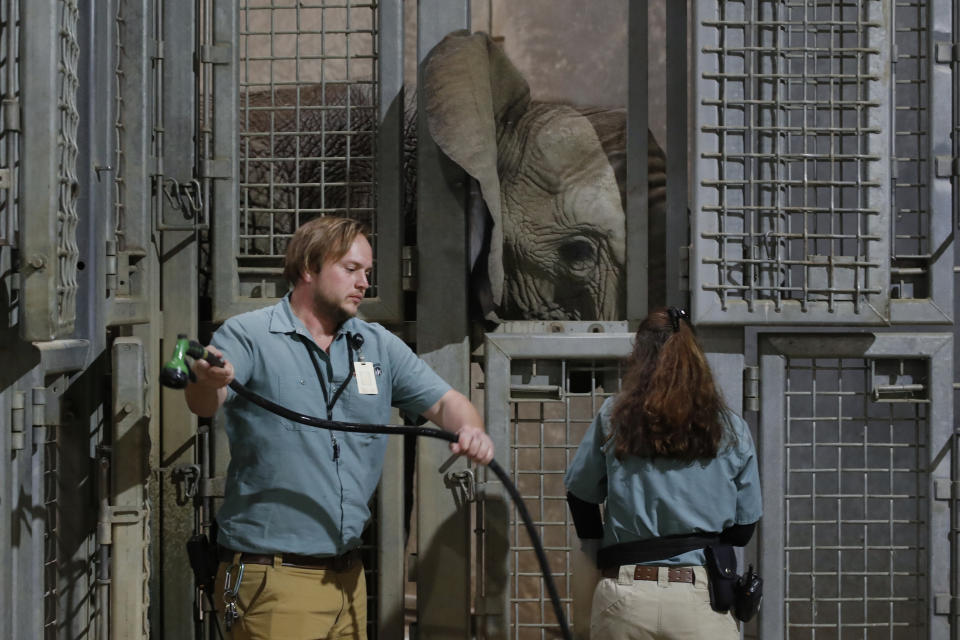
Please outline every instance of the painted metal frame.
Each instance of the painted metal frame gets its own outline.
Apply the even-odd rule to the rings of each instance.
[[[560,359],[619,359],[629,354],[632,348],[633,333],[604,333],[571,334],[550,335],[522,334],[486,334],[484,346],[484,369],[486,382],[484,404],[487,431],[494,442],[497,462],[506,470],[512,469],[510,445],[510,365],[513,358]],[[484,518],[479,528],[483,531],[482,574],[484,579],[478,590],[476,609],[481,619],[477,629],[483,629],[483,637],[489,640],[507,638],[510,621],[510,577],[512,570],[509,549],[509,527],[510,499],[500,482],[484,468],[484,482],[478,490],[478,495],[483,504]]]
[[[387,0],[378,2],[378,92],[379,96],[375,186],[377,195],[375,217],[377,236],[375,255],[377,296],[365,300],[360,311],[364,319],[381,322],[400,322],[403,318],[400,259],[402,239],[402,142],[404,118],[403,107],[403,21],[402,0]],[[235,2],[219,2],[215,27],[218,63],[214,68],[214,118],[213,155],[207,175],[216,178],[211,214],[213,263],[212,285],[213,321],[221,322],[230,316],[276,303],[277,297],[254,297],[242,295],[237,264],[240,231],[239,206],[238,124],[237,109],[239,94],[238,10]]]
[[[953,402],[952,395],[953,351],[952,336],[948,334],[840,334],[828,335],[822,334],[786,335],[768,334],[761,337],[759,346],[761,401],[758,448],[764,513],[758,538],[760,571],[764,579],[764,602],[759,619],[759,638],[784,637],[785,614],[784,610],[785,580],[784,560],[785,534],[783,525],[785,521],[784,504],[785,435],[783,427],[785,415],[786,357],[813,358],[850,358],[881,359],[898,358],[923,359],[928,363],[927,448],[930,455],[927,480],[928,514],[928,588],[929,640],[937,640],[955,637],[956,629],[951,633],[956,614],[942,616],[938,604],[951,590],[951,566],[949,546],[946,534],[950,530],[951,512],[956,506],[936,500],[938,486],[951,480],[950,446],[953,435]]]

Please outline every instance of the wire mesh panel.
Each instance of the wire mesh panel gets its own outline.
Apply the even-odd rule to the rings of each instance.
[[[238,276],[237,294],[248,307],[266,305],[287,291],[282,275],[282,259],[291,236],[300,225],[318,216],[335,215],[362,220],[370,226],[376,259],[380,258],[381,223],[375,214],[377,203],[375,169],[380,121],[380,3],[360,0],[333,0],[310,2],[295,0],[244,0],[238,7],[237,49],[239,53],[238,124],[240,131],[239,158],[239,209],[229,208],[234,221],[214,220],[219,229],[227,221],[235,242],[233,264],[215,266],[214,279],[227,281]],[[368,297],[381,295],[376,267]]]
[[[786,626],[789,638],[910,638],[926,636],[926,572],[930,560],[926,546],[928,494],[924,471],[929,454],[924,399],[876,403],[868,393],[869,363],[861,359],[813,359],[791,358],[787,360],[785,502]]]
[[[935,506],[933,488],[939,478],[949,477],[950,462],[942,459],[950,428],[950,390],[936,383],[948,360],[949,336],[934,336],[924,345],[891,335],[872,345],[872,337],[843,338],[821,337],[773,340],[775,349],[766,348],[761,377],[765,384],[760,432],[764,512],[760,541],[763,575],[771,588],[761,614],[761,634],[796,639],[948,638],[944,616],[932,616],[932,602],[948,588],[949,550],[945,539],[946,511]]]
[[[619,390],[620,374],[618,361],[561,361],[540,362],[557,375],[556,388],[544,385],[512,384],[510,405],[511,475],[535,522],[569,621],[576,615],[571,605],[572,581],[570,550],[579,544],[567,507],[564,475],[587,429],[606,398]],[[559,630],[532,543],[515,506],[511,510],[509,526],[512,567],[510,638],[528,640],[558,637]],[[528,370],[531,378],[548,377],[537,374],[538,362],[514,359],[513,370]],[[555,396],[550,399],[536,398],[547,393]]]
[[[77,277],[79,254],[76,237],[78,220],[77,205],[79,187],[77,169],[79,114],[77,107],[79,44],[78,36],[79,14],[77,1],[61,0],[56,3],[22,3],[20,7],[24,22],[31,24],[31,37],[25,39],[22,80],[23,111],[31,115],[23,121],[23,138],[21,184],[23,208],[31,212],[22,219],[20,247],[24,256],[21,266],[23,289],[21,336],[27,340],[49,340],[67,335],[73,331],[76,316]]]
[[[19,116],[18,103],[19,99],[18,60],[19,34],[20,29],[18,3],[12,0],[8,0],[0,5],[0,93],[3,97],[0,103],[0,121],[5,123],[0,133],[0,196],[0,246],[14,244],[17,213],[16,191],[14,187],[19,159]]]
[[[563,476],[583,436],[605,399],[619,391],[621,378],[620,361],[630,352],[632,334],[487,334],[485,345],[485,420],[497,452],[497,459],[511,476],[527,506],[546,554],[566,617],[577,626],[575,606],[585,593],[573,566],[578,541],[568,512]],[[486,488],[481,506],[482,517],[477,609],[482,612],[482,637],[524,639],[559,637],[559,629],[532,545],[516,509],[505,495]]]
[[[60,628],[66,621],[61,617],[60,602],[60,580],[62,567],[60,560],[60,477],[59,473],[60,453],[57,428],[50,426],[45,428],[47,438],[43,444],[43,507],[44,513],[43,574],[43,639],[48,640],[57,640]]]
[[[695,74],[696,92],[695,180],[692,279],[695,317],[699,322],[738,323],[749,321],[880,323],[889,316],[890,220],[890,80],[889,37],[890,3],[886,0],[830,0],[814,3],[797,0],[725,0],[697,2]]]

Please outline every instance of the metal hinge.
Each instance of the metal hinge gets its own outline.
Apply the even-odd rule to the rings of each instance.
[[[416,291],[418,286],[417,271],[417,258],[416,247],[412,246],[403,246],[401,252],[401,282],[403,291]]]
[[[11,441],[11,449],[15,451],[24,449],[25,445],[24,434],[24,421],[25,393],[22,391],[14,390],[12,398],[11,421],[12,426]]]
[[[679,280],[678,285],[679,292],[690,292],[690,246],[681,246],[679,253],[679,272],[678,276]]]
[[[944,478],[934,480],[934,500],[954,500],[960,498],[960,482],[955,481]]]
[[[2,100],[2,104],[4,111],[3,123],[5,131],[10,132],[17,132],[21,130],[21,121],[19,100],[15,98],[6,98]]]
[[[952,615],[955,609],[960,609],[958,606],[958,597],[947,594],[939,593],[934,595],[934,611],[935,615]]]
[[[107,290],[111,292],[117,290],[117,259],[116,242],[111,240],[106,241],[105,262],[106,286]]]
[[[759,367],[755,366],[745,366],[743,373],[743,410],[755,412],[759,410]]]
[[[951,156],[940,155],[935,157],[935,165],[936,177],[941,178],[950,178],[960,176],[960,158],[951,157]]]
[[[36,428],[42,427],[47,425],[46,416],[46,388],[42,387],[34,387],[32,390],[32,426]]]
[[[233,50],[231,44],[221,44],[219,45],[203,45],[201,48],[200,60],[202,63],[217,64],[230,64],[233,62],[232,55]]]
[[[225,494],[225,486],[226,476],[215,476],[208,478],[204,478],[200,481],[199,488],[199,494],[201,498],[218,497],[222,498]]]
[[[960,62],[960,43],[940,42],[935,43],[935,61],[940,64],[948,64],[956,62]]]

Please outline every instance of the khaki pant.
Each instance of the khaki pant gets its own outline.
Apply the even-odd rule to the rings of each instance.
[[[214,593],[217,621],[227,638],[234,640],[330,640],[335,639],[366,640],[367,601],[365,579],[362,563],[358,560],[348,569],[339,572],[332,569],[310,569],[282,566],[277,562],[273,565],[245,564],[237,601],[237,609],[240,616],[227,634],[224,624],[224,581],[228,563],[220,563]],[[235,566],[231,572],[231,583],[236,579],[237,571]]]
[[[658,581],[633,579],[633,565],[620,568],[619,578],[602,578],[594,591],[590,628],[592,640],[738,640],[740,636],[737,622],[730,613],[722,614],[713,611],[710,607],[706,573],[704,567],[694,567],[695,583],[666,582],[666,568],[660,568]]]

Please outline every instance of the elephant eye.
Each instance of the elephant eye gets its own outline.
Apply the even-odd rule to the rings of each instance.
[[[595,250],[593,244],[584,238],[576,238],[561,245],[559,249],[559,256],[562,262],[575,269],[582,269],[591,266],[595,261]]]

